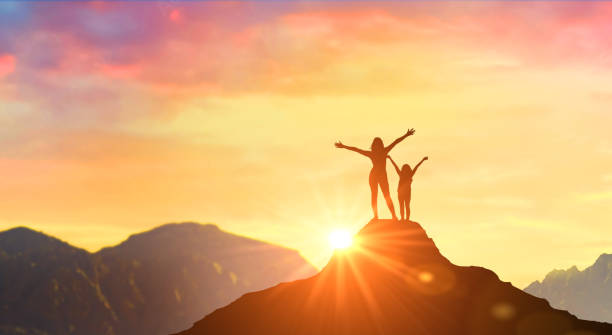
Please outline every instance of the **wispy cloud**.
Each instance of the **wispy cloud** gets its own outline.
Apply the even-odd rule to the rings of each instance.
[[[585,202],[598,202],[612,200],[612,190],[610,191],[592,192],[579,195],[579,199]]]
[[[490,194],[492,195],[480,197],[457,197],[453,199],[460,204],[467,205],[474,205],[490,207],[501,208],[530,209],[534,207],[534,203],[531,199],[525,198],[506,196],[501,196]]]

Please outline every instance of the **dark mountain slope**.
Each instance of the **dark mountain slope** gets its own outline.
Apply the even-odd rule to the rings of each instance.
[[[221,231],[216,226],[186,223],[166,225],[141,234],[134,235],[120,245],[102,250],[94,254],[71,246],[59,240],[25,228],[17,228],[0,233],[0,334],[102,335],[165,334],[185,328],[199,317],[235,299],[245,292],[265,288],[282,281],[293,280],[315,274],[316,270],[295,251]]]
[[[566,310],[584,319],[608,322],[612,322],[612,254],[601,254],[593,265],[580,272],[575,266],[566,270],[555,270],[550,272],[542,282],[536,281],[524,289],[528,293],[548,300],[553,307]]]
[[[196,320],[200,316],[228,303],[246,292],[266,288],[279,282],[307,277],[317,272],[295,251],[220,231],[215,225],[184,224],[166,225],[144,233],[131,236],[128,240],[115,247],[102,250],[95,255],[100,283],[120,320],[118,334],[166,334],[171,331],[177,331]],[[124,275],[116,277],[117,272]]]
[[[2,334],[9,333],[8,329],[24,328],[29,334],[37,331],[46,331],[52,334],[70,334],[77,330],[86,331],[96,331],[96,334],[113,334],[112,329],[115,318],[97,281],[91,256],[87,251],[73,247],[64,242],[26,228],[16,228],[0,233],[0,323],[5,329]]]
[[[532,296],[500,280],[494,273],[484,268],[455,266],[440,254],[433,242],[417,223],[403,223],[387,220],[370,221],[357,235],[358,245],[349,251],[337,252],[324,270],[314,277],[280,285],[261,291],[247,294],[229,305],[219,309],[200,320],[190,329],[178,334],[183,335],[220,334],[393,334],[416,334],[525,335],[612,334],[612,325],[579,320],[566,312],[552,309],[546,301]]]

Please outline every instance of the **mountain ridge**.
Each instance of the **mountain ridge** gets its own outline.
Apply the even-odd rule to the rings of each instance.
[[[0,242],[3,246],[3,250],[6,252],[10,251],[14,252],[35,251],[39,251],[44,247],[69,247],[81,250],[87,252],[85,249],[74,246],[54,236],[23,226],[19,226],[12,228],[0,232]]]
[[[612,254],[602,253],[593,264],[581,271],[575,265],[565,270],[556,269],[549,272],[542,281],[537,280],[525,287],[524,291],[541,298],[548,300],[552,306],[571,312],[584,319],[606,322],[612,322]]]
[[[265,288],[281,280],[291,280],[315,273],[316,269],[295,250],[271,244],[223,231],[215,225],[189,222],[165,224],[141,233],[134,234],[115,246],[106,247],[92,253],[45,234],[28,228],[18,227],[0,233],[0,272],[7,275],[0,276],[0,333],[42,334],[47,333],[56,335],[71,334],[98,335],[143,334],[163,334],[186,327],[200,315],[229,302],[248,290]]]
[[[177,335],[230,334],[293,334],[297,335],[316,334],[426,334],[430,335],[445,334],[487,335],[491,334],[514,335],[536,335],[599,334],[612,333],[612,325],[581,320],[566,312],[553,309],[546,300],[532,296],[499,279],[493,271],[475,266],[456,266],[440,253],[436,245],[418,223],[387,220],[372,220],[356,236],[356,246],[345,252],[336,252],[328,264],[315,276],[244,295],[230,304],[216,310]]]

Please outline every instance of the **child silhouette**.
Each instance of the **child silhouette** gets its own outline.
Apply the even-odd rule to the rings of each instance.
[[[420,165],[426,160],[428,160],[427,156],[422,159],[412,170],[409,164],[403,164],[401,171],[399,168],[390,156],[386,156],[389,158],[400,178],[398,186],[398,198],[399,202],[401,219],[404,220],[404,213],[406,213],[405,220],[409,220],[410,216],[411,185],[413,177]]]

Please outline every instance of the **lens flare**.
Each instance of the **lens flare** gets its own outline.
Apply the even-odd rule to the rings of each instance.
[[[345,249],[351,246],[353,243],[352,235],[348,231],[344,230],[333,230],[329,235],[329,242],[331,246],[335,249]]]
[[[433,281],[434,277],[435,276],[431,273],[426,271],[424,271],[418,274],[418,278],[421,282],[425,283],[429,283]]]

